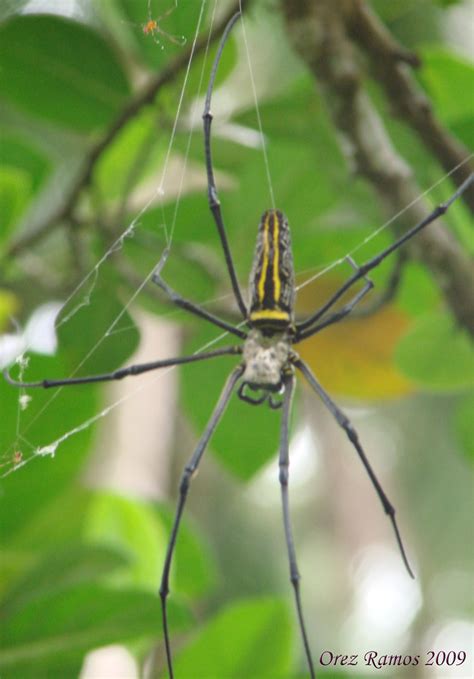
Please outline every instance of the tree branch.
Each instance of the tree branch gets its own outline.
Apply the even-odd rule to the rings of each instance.
[[[396,44],[388,31],[364,0],[355,0],[349,26],[352,38],[368,56],[375,77],[383,88],[394,113],[414,129],[427,148],[438,160],[446,172],[451,172],[454,167],[460,166],[452,178],[458,188],[474,169],[473,162],[466,162],[470,155],[468,149],[444,128],[433,111],[430,101],[417,83],[404,61],[414,66],[418,66],[417,58],[412,56],[412,60],[402,57],[407,54]],[[463,194],[463,199],[474,212],[474,185]]]
[[[128,101],[123,109],[98,141],[91,146],[85,158],[79,173],[63,202],[58,208],[54,214],[38,225],[34,229],[22,234],[7,247],[4,253],[5,258],[13,257],[34,244],[57,227],[60,223],[70,219],[74,212],[82,192],[91,184],[95,166],[104,152],[112,143],[123,128],[147,105],[151,104],[161,89],[176,78],[179,73],[186,67],[192,54],[197,55],[205,49],[208,43],[208,36],[204,35],[198,38],[194,47],[190,45],[187,49],[182,51],[158,73],[132,98]],[[229,9],[214,26],[209,38],[210,44],[220,37],[231,16],[239,9],[239,1],[235,0]],[[242,6],[249,3],[242,0]]]
[[[327,102],[330,114],[338,132],[343,152],[353,168],[369,181],[391,215],[405,211],[398,221],[399,227],[408,228],[423,220],[431,210],[419,199],[421,192],[408,165],[395,151],[381,120],[364,87],[362,73],[358,63],[358,56],[351,38],[355,8],[360,8],[361,0],[317,0],[281,0],[291,42],[316,79]],[[474,269],[472,260],[439,219],[408,244],[409,254],[423,262],[432,273],[457,321],[474,336]]]

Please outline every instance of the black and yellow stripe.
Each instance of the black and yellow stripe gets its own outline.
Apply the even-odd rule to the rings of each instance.
[[[280,329],[288,326],[292,321],[294,297],[294,276],[290,232],[288,222],[283,214],[278,210],[269,210],[264,213],[260,223],[253,265],[250,279],[251,299],[249,320],[253,325],[270,329]]]

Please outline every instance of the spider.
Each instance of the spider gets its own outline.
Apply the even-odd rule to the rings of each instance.
[[[211,149],[211,100],[218,66],[231,30],[241,15],[239,11],[232,18],[225,29],[212,67],[204,106],[203,123],[205,159],[207,175],[209,207],[218,231],[234,296],[243,320],[243,324],[233,325],[182,297],[168,286],[161,276],[161,261],[151,278],[169,297],[174,304],[239,338],[244,343],[193,355],[129,366],[107,374],[32,382],[15,381],[6,370],[4,375],[10,384],[21,388],[38,387],[48,388],[116,380],[166,367],[207,360],[225,355],[236,355],[240,360],[227,379],[207,426],[182,473],[176,510],[163,567],[159,592],[161,601],[163,630],[169,677],[174,677],[167,611],[170,572],[181,519],[192,479],[198,468],[207,445],[221,418],[233,393],[253,407],[266,402],[270,408],[281,411],[279,454],[279,478],[283,511],[283,520],[291,583],[293,587],[297,618],[306,660],[311,678],[316,676],[303,615],[300,590],[300,579],[290,520],[288,489],[289,477],[289,419],[297,372],[301,373],[346,434],[360,459],[391,523],[404,564],[410,576],[414,577],[407,558],[395,517],[395,511],[372,468],[356,432],[349,419],[324,389],[293,347],[327,327],[345,319],[374,286],[367,274],[446,211],[474,181],[473,173],[450,198],[384,250],[361,265],[347,258],[354,272],[328,300],[325,304],[303,321],[296,322],[294,312],[296,292],[290,230],[287,219],[280,210],[272,209],[265,211],[260,221],[249,285],[249,304],[245,303],[237,278],[224,224],[214,176]],[[335,303],[360,280],[364,286],[343,306],[334,311]]]
[[[156,19],[152,19],[150,15],[146,23],[142,24],[142,30],[144,35],[149,35],[153,36],[155,43],[159,45],[162,50],[164,47],[160,41],[158,36],[164,36],[171,42],[182,47],[186,42],[186,38],[183,36],[175,36],[168,33],[161,28],[161,24],[162,20],[171,14],[177,8],[173,6],[162,15]]]

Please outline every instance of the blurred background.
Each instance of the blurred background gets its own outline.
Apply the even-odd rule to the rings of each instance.
[[[216,329],[174,308],[149,278],[161,258],[163,278],[182,295],[237,324],[239,318],[207,201],[201,116],[212,61],[226,22],[239,2],[133,0],[3,0],[0,11],[0,363],[17,376],[27,381],[108,372],[121,366],[182,355],[232,342]],[[471,322],[451,303],[448,267],[433,271],[420,252],[392,258],[374,272],[377,289],[359,313],[302,344],[300,352],[333,398],[347,412],[393,505],[416,580],[407,576],[388,520],[354,450],[317,397],[300,382],[293,409],[290,454],[290,501],[310,645],[320,677],[470,677],[473,673],[473,556],[474,358]],[[401,72],[409,92],[383,86],[395,72],[365,46],[355,28],[347,34],[359,88],[370,108],[375,156],[383,143],[386,167],[402,168],[395,190],[363,171],[357,142],[338,119],[340,96],[327,77],[319,81],[309,64],[311,40],[301,33],[301,23],[314,35],[327,35],[317,13],[309,20],[312,2],[253,0],[224,49],[213,99],[212,145],[218,192],[239,278],[246,286],[260,214],[275,201],[288,217],[292,230],[300,318],[319,307],[352,271],[344,257],[350,253],[359,264],[391,244],[395,229],[411,226],[454,192],[469,166],[474,139],[473,2],[452,0],[372,1],[371,27],[400,47]],[[111,383],[50,390],[16,389],[0,380],[1,676],[100,678],[166,677],[158,586],[181,474],[236,359],[226,357]],[[282,523],[277,467],[279,412],[233,399],[212,440],[190,493],[176,551],[168,605],[177,678],[300,678],[308,676],[295,616]],[[473,275],[472,193],[455,202],[441,223],[469,277]],[[417,125],[396,106],[408,97],[415,108],[429,101],[439,134],[433,140],[430,121]],[[340,21],[356,7],[366,10],[370,5],[349,0],[341,4]],[[358,655],[356,667],[338,665],[336,655]],[[404,184],[418,199],[414,206],[407,205]]]

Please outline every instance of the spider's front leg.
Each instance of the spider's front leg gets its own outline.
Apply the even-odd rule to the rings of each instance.
[[[227,25],[220,42],[212,68],[206,97],[203,116],[205,158],[208,187],[208,196],[209,206],[218,230],[235,298],[243,318],[247,319],[247,309],[239,285],[226,233],[215,181],[212,161],[211,144],[211,127],[213,117],[211,111],[211,99],[218,66],[227,40],[232,29],[241,15],[239,11],[232,18]]]
[[[310,329],[354,284],[362,278],[365,278],[368,273],[375,268],[390,255],[402,246],[439,217],[445,214],[453,203],[474,183],[474,173],[472,173],[446,202],[438,206],[420,222],[406,232],[388,247],[380,253],[357,267],[356,271],[332,296],[325,304],[307,319],[301,323],[297,324],[297,342],[313,334]]]
[[[168,285],[162,278],[159,269],[152,276],[152,282],[162,289],[172,302],[177,306],[215,325],[220,328],[225,330],[245,340],[247,336],[247,333],[225,321],[192,302],[183,298]]]
[[[317,312],[312,317],[312,322],[308,327],[308,320],[296,325],[295,344],[315,334],[324,328],[341,320],[346,316],[350,314],[355,307],[375,285],[367,276],[363,275],[365,282],[364,286],[349,302],[336,312],[326,317],[320,323],[316,323],[325,313],[332,304],[332,298]],[[346,258],[358,276],[360,269],[352,257],[348,256]],[[334,295],[336,302],[340,295],[338,289]]]

